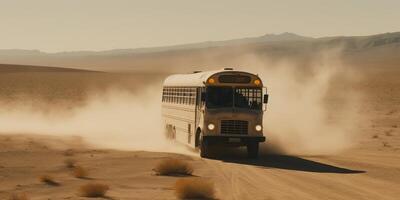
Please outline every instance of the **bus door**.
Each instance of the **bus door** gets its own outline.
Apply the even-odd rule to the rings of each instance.
[[[201,110],[204,104],[203,100],[202,102],[202,98],[201,96],[204,91],[205,91],[204,88],[198,87],[200,88],[196,88],[196,100],[195,117],[195,128],[199,127],[200,119],[202,110]]]

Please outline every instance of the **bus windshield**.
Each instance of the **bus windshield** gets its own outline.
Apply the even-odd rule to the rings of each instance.
[[[206,106],[209,108],[227,108],[231,107],[251,109],[262,109],[262,92],[261,88],[244,88],[222,87],[207,87],[207,91]]]

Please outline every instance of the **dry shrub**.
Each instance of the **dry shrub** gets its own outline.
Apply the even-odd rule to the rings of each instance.
[[[26,194],[12,194],[9,199],[10,200],[29,200],[29,199]]]
[[[64,155],[67,156],[73,156],[75,152],[74,151],[73,149],[67,149],[66,151],[65,149]]]
[[[88,174],[88,171],[84,168],[80,166],[75,166],[75,168],[73,170],[73,175],[77,178],[87,178]]]
[[[211,181],[203,179],[204,178],[183,178],[185,179],[180,179],[176,181],[175,188],[176,196],[180,199],[214,199],[215,192],[214,185]]]
[[[76,164],[76,160],[72,159],[68,159],[64,160],[64,162],[67,168],[74,168]]]
[[[393,136],[392,133],[393,130],[387,130],[389,131],[385,131],[385,135],[388,136]]]
[[[97,183],[88,183],[88,184],[81,186],[79,190],[80,195],[84,197],[104,197],[106,193],[109,189],[109,186],[105,184]]]
[[[56,186],[60,184],[59,183],[55,181],[53,177],[49,175],[43,175],[39,177],[40,182],[50,185]]]
[[[382,142],[382,145],[385,147],[391,147],[391,145],[387,142]]]
[[[188,162],[176,159],[167,159],[165,160],[164,160],[159,163],[158,164],[154,170],[158,175],[191,175],[193,172],[193,167]]]

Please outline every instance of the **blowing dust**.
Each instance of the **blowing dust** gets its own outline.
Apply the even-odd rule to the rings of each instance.
[[[354,145],[353,139],[358,135],[357,125],[363,120],[358,114],[358,106],[363,94],[351,87],[352,83],[361,78],[348,67],[340,62],[340,50],[318,54],[308,67],[300,66],[294,61],[289,59],[276,62],[268,62],[265,58],[260,59],[253,55],[242,60],[247,66],[243,70],[259,74],[268,90],[270,98],[264,117],[264,133],[267,139],[262,148],[263,153],[281,153],[307,155],[316,155],[337,153]],[[131,150],[162,151],[167,152],[192,153],[180,145],[172,144],[165,139],[161,115],[161,107],[160,103],[161,87],[160,83],[143,87],[137,92],[120,89],[111,89],[90,95],[83,106],[77,107],[67,114],[39,112],[27,99],[7,107],[3,106],[0,115],[0,133],[11,134],[34,134],[64,136],[80,136],[88,143],[100,147]]]
[[[180,146],[174,145],[165,139],[163,129],[161,118],[160,91],[160,86],[150,86],[141,88],[140,92],[132,92],[127,90],[115,89],[111,89],[105,92],[91,94],[87,100],[84,106],[76,108],[68,114],[64,114],[60,112],[44,113],[39,111],[29,104],[29,100],[20,103],[14,104],[0,114],[0,133],[13,134],[35,134],[61,136],[79,136],[90,146],[127,150],[138,150],[167,152],[190,153],[188,150]]]
[[[258,62],[253,58],[253,66],[255,66],[252,71],[259,74],[268,90],[270,97],[264,117],[264,133],[267,139],[265,144],[262,147],[263,153],[281,153],[303,155],[321,155],[337,153],[351,147],[355,144],[354,140],[358,134],[358,125],[363,121],[362,117],[358,114],[359,106],[362,99],[362,93],[352,87],[353,83],[363,78],[341,62],[339,50],[320,53],[307,67],[299,66],[294,62],[289,60],[285,60],[275,63]]]

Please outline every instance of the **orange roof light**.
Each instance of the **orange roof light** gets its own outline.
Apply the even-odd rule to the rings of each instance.
[[[211,79],[208,79],[208,83],[213,84],[215,83],[215,80],[213,78],[209,78]]]
[[[261,83],[262,82],[258,79],[254,80],[254,82],[255,85],[260,85]]]

